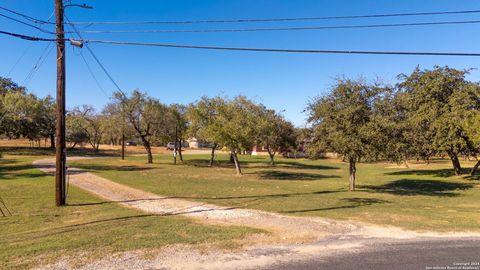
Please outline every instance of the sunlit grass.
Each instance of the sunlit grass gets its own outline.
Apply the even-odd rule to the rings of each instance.
[[[154,249],[173,244],[211,244],[221,247],[235,246],[235,240],[259,230],[241,227],[214,226],[196,223],[189,219],[169,216],[154,216],[106,202],[74,187],[69,187],[68,200],[69,206],[58,208],[54,206],[54,191],[53,178],[32,167],[31,162],[41,157],[7,156],[0,160],[0,195],[13,216],[3,217],[0,213],[0,269],[21,269],[51,262],[63,256],[73,256],[73,262],[81,263],[88,259],[103,258],[115,252],[143,249]],[[3,211],[7,213],[6,209],[1,205]]]
[[[78,161],[73,164],[88,169],[113,181],[159,194],[228,206],[257,209],[293,215],[322,217],[357,220],[371,223],[392,225],[415,230],[460,231],[480,231],[480,181],[466,177],[456,177],[452,175],[449,161],[443,160],[434,160],[431,164],[411,163],[409,168],[402,168],[393,164],[378,163],[372,164],[358,163],[357,183],[358,187],[356,192],[347,192],[347,165],[337,160],[301,160],[279,159],[276,166],[270,166],[265,157],[243,156],[244,176],[236,177],[233,166],[229,164],[227,155],[219,155],[220,161],[212,168],[208,167],[208,155],[187,155],[183,164],[173,165],[169,155],[157,155],[154,164],[146,164],[145,157],[130,157],[123,161],[113,158]],[[471,162],[464,161],[464,166],[472,166]]]

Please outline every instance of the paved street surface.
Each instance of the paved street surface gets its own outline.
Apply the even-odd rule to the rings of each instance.
[[[300,262],[275,265],[266,269],[302,269],[306,270],[313,269],[376,270],[379,269],[397,270],[436,269],[471,269],[480,270],[480,239],[460,240],[453,240],[433,240],[411,241],[391,244],[377,243],[372,243],[372,245],[364,250],[359,252],[341,252],[331,256],[325,257],[320,256],[312,260]]]

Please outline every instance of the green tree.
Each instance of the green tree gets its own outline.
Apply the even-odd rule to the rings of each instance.
[[[256,138],[258,135],[258,120],[260,116],[258,107],[259,105],[243,96],[238,96],[226,103],[222,104],[218,107],[218,117],[216,117],[215,125],[218,129],[220,144],[226,147],[230,150],[232,158],[236,168],[237,175],[242,175],[241,167],[239,162],[238,155],[242,150],[251,150],[255,143]]]
[[[213,166],[215,154],[215,150],[219,147],[219,143],[222,139],[221,135],[223,134],[219,125],[220,119],[219,111],[222,106],[226,106],[226,100],[220,97],[210,98],[204,96],[200,100],[193,104],[190,104],[187,109],[186,116],[190,124],[187,131],[189,135],[203,141],[206,141],[212,143],[211,154],[209,166]]]
[[[146,151],[148,163],[153,163],[153,157],[151,147],[154,142],[164,137],[167,132],[166,127],[168,127],[166,119],[169,113],[168,107],[162,104],[158,100],[148,96],[144,93],[138,90],[134,90],[130,97],[121,92],[116,92],[113,97],[118,106],[122,106],[126,118],[136,132]]]
[[[122,113],[122,108],[118,104],[112,103],[108,103],[110,104],[105,105],[102,111],[102,127],[104,134],[102,141],[107,144],[116,145],[121,145],[122,135],[126,130],[127,123],[126,123]]]
[[[421,70],[417,68],[412,74],[399,76],[404,81],[399,84],[400,91],[399,95],[406,110],[410,134],[411,148],[413,152],[420,156],[427,158],[435,153],[447,153],[451,160],[455,174],[459,176],[462,172],[458,155],[469,151],[471,143],[463,124],[467,116],[478,101],[479,93],[479,87],[464,79],[468,72],[445,67],[436,67],[432,70]]]
[[[257,120],[257,126],[258,130],[257,143],[262,145],[266,148],[270,158],[271,165],[274,165],[274,157],[278,151],[296,147],[296,135],[294,127],[292,123],[288,121],[281,115],[272,110],[259,106],[260,111],[258,114],[261,116]]]
[[[46,139],[50,139],[50,148],[55,148],[55,139],[56,121],[55,100],[50,96],[38,100],[39,106],[39,111],[38,116],[36,121],[38,122],[41,137]]]
[[[85,129],[85,122],[84,118],[83,113],[79,108],[75,108],[67,113],[66,120],[66,141],[70,143],[69,148],[72,150],[78,145],[82,146],[83,144],[88,142],[88,135]]]
[[[312,126],[313,132],[313,140],[309,147],[315,152],[333,151],[343,156],[345,160],[349,163],[349,191],[355,190],[356,172],[356,163],[362,159],[373,160],[379,157],[379,149],[375,142],[371,140],[372,136],[370,128],[376,100],[383,92],[383,89],[378,87],[367,84],[363,79],[353,80],[342,78],[338,78],[335,85],[328,95],[314,99],[308,106],[306,111],[309,113],[309,122]]]
[[[178,151],[179,157],[183,163],[182,147],[184,143],[187,138],[184,137],[188,135],[187,131],[188,127],[187,110],[187,106],[180,104],[173,104],[169,106],[171,117],[171,124],[173,132],[172,137],[175,142],[175,151]]]
[[[9,78],[1,77],[0,75],[0,95],[3,95],[10,92],[18,92],[22,94],[26,94],[26,88],[22,86],[20,86]]]
[[[83,132],[86,136],[86,140],[92,147],[95,152],[99,151],[100,142],[101,142],[103,134],[103,115],[97,114],[95,110],[92,106],[88,105],[84,105],[81,107],[76,107],[69,113],[76,117],[78,122],[79,128],[83,130]]]

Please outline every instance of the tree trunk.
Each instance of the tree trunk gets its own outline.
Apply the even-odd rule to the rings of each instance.
[[[95,146],[94,148],[94,152],[98,153],[99,151],[99,149],[100,141],[98,141]]]
[[[349,180],[349,191],[355,191],[355,183],[356,177],[355,179],[356,169],[356,164],[355,159],[351,158],[349,160],[349,175],[350,173]]]
[[[231,164],[235,163],[233,155],[233,152],[231,152],[230,155],[230,159],[229,160]]]
[[[472,175],[470,176],[474,176],[476,172],[480,165],[480,160],[477,161],[477,162],[471,170],[470,174]]]
[[[179,152],[178,150],[180,161],[184,162],[183,161],[182,148],[182,139],[180,139],[179,142]]]
[[[77,142],[74,142],[73,145],[72,144],[70,148],[68,149],[73,150],[74,150],[75,146],[76,148]]]
[[[217,146],[217,145],[218,144],[214,143],[212,148],[211,151],[211,155],[209,165],[211,167],[213,166],[215,154],[215,150]]]
[[[237,153],[236,152],[232,152],[232,156],[235,164],[236,169],[236,173],[238,177],[239,176],[243,174],[242,173],[238,159]]]
[[[176,163],[177,149],[175,145],[173,152],[173,164],[176,165],[177,161]]]
[[[145,137],[141,137],[142,142],[144,147],[147,152],[148,158],[148,162],[149,164],[153,163],[153,157],[150,144],[148,140],[145,139]]]
[[[457,176],[462,174],[462,170],[460,162],[458,158],[458,155],[452,151],[447,151],[447,153],[451,159],[454,170],[455,175],[457,175]]]
[[[275,151],[271,151],[271,149],[269,148],[267,149],[270,159],[270,165],[275,165],[274,161],[274,157],[276,153]]]

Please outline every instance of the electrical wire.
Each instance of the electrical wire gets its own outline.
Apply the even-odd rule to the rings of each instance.
[[[22,21],[6,15],[2,14],[0,14],[0,17],[3,17],[8,19],[19,23],[33,28],[45,33],[51,34],[55,34],[55,33],[48,30],[46,30],[42,28],[26,22]]]
[[[42,24],[56,24],[52,22],[49,22],[49,20],[45,21],[38,19],[35,18],[24,14],[7,8],[0,6],[0,9],[17,15],[29,20],[35,23]]]
[[[288,49],[266,48],[229,47],[215,46],[188,45],[176,44],[151,43],[135,42],[128,42],[105,40],[83,40],[83,42],[90,43],[122,45],[146,46],[157,47],[182,48],[189,49],[223,50],[224,51],[244,51],[265,52],[288,53],[312,53],[335,54],[354,54],[377,55],[406,55],[429,56],[459,56],[480,57],[480,53],[469,53],[447,52],[419,52],[397,51],[371,51],[349,50],[325,50],[303,49]]]
[[[0,34],[7,35],[15,37],[26,40],[33,41],[56,41],[56,39],[52,38],[43,38],[39,37],[31,36],[20,34],[4,31],[0,30]]]
[[[349,50],[325,50],[303,49],[289,49],[267,48],[257,48],[235,47],[209,46],[173,44],[155,43],[133,42],[129,42],[106,40],[81,40],[86,46],[102,69],[119,90],[121,89],[116,83],[105,68],[100,62],[93,52],[89,47],[87,43],[111,44],[118,45],[130,45],[141,46],[162,47],[179,48],[198,49],[215,50],[238,51],[274,52],[287,53],[313,53],[336,54],[354,54],[377,55],[407,55],[430,56],[451,56],[474,57],[479,57],[480,53],[441,52],[423,52],[401,51],[371,51]],[[0,34],[5,34],[28,40],[41,41],[53,41],[56,39],[46,39],[18,34],[2,31],[0,31]]]
[[[15,63],[9,71],[5,77],[9,77],[10,75],[27,53],[32,47],[32,45],[35,43],[30,43],[23,52]],[[48,16],[47,22],[49,22],[54,15],[54,13],[53,11],[49,17]],[[37,34],[37,35],[40,34],[40,30]]]
[[[463,24],[475,24],[480,23],[480,20],[472,20],[468,21],[447,21],[427,22],[407,23],[385,24],[351,25],[327,26],[301,27],[260,28],[240,29],[209,29],[177,30],[165,29],[155,30],[93,30],[75,31],[86,33],[189,33],[212,32],[243,32],[266,31],[288,31],[311,30],[342,29],[367,28],[394,27],[417,26],[442,25]],[[152,24],[182,24],[205,23],[247,22],[287,21],[308,20],[346,19],[357,18],[371,18],[401,16],[415,16],[436,15],[457,14],[480,13],[480,10],[467,10],[463,11],[432,12],[412,13],[382,14],[365,15],[343,16],[310,17],[304,18],[287,18],[265,19],[228,20],[193,20],[189,21],[139,22],[67,22],[72,25],[79,24]],[[0,9],[10,12],[23,17],[35,23],[48,24],[54,24],[52,22],[40,20],[24,14],[0,6]],[[45,33],[52,34],[56,33],[16,19],[6,15],[0,14],[1,16],[36,29]]]
[[[90,74],[94,80],[97,86],[101,91],[107,98],[111,98],[110,97],[103,88],[99,82],[97,78],[93,72],[93,71],[85,58],[82,52],[80,52],[80,55],[88,70]]]
[[[308,17],[278,18],[243,19],[210,20],[195,20],[173,21],[109,21],[87,22],[71,22],[72,24],[79,25],[109,24],[185,24],[208,23],[240,23],[263,22],[299,21],[326,20],[351,19],[373,18],[396,17],[421,16],[444,15],[474,14],[480,13],[480,10],[461,10],[457,11],[447,11],[425,12],[398,13],[378,14],[356,15]],[[55,24],[55,23],[38,19],[28,15],[0,6],[0,9],[22,17],[32,22],[39,24]]]
[[[468,24],[476,24],[480,23],[480,20],[471,20],[469,21],[447,21],[427,22],[407,23],[385,24],[352,25],[324,26],[302,27],[292,27],[270,28],[255,28],[233,29],[189,29],[185,30],[179,29],[160,29],[138,30],[86,30],[80,31],[81,33],[98,34],[108,34],[131,33],[195,33],[240,32],[274,31],[291,31],[314,30],[343,29],[368,28],[398,27],[417,26],[447,25]]]
[[[54,47],[55,46],[50,46],[54,43],[53,42],[49,42],[51,43],[48,43],[44,50],[34,65],[31,70],[28,74],[23,83],[24,86],[27,86],[31,81],[34,77],[36,73],[43,64],[47,58],[50,54]]]
[[[119,92],[123,94],[125,97],[125,94],[113,78],[102,63],[100,61],[88,44],[85,43],[85,46],[91,55],[100,67],[110,80],[115,86]],[[73,29],[75,32],[79,37],[79,38],[83,40],[83,37],[76,27],[72,24],[70,24]],[[66,15],[65,17],[65,21],[66,19],[67,23],[70,23],[70,21]]]
[[[471,14],[480,13],[480,10],[462,10],[460,11],[450,11],[428,12],[406,13],[375,14],[365,15],[337,16],[309,17],[283,18],[274,18],[252,19],[237,19],[215,20],[196,20],[174,21],[108,21],[86,22],[71,22],[72,24],[79,25],[84,25],[107,24],[113,25],[130,24],[186,24],[209,23],[241,23],[264,22],[298,21],[330,20],[345,19],[377,18],[390,17],[420,16],[443,15],[466,14]]]
[[[83,51],[80,51],[80,55],[82,59],[86,66],[89,73],[95,82],[100,91],[108,98],[109,98],[109,96],[103,88],[99,82],[93,71],[88,63],[88,62],[83,54]],[[67,26],[72,28],[73,30],[74,26],[72,25],[68,25],[67,23]],[[79,38],[83,38],[78,34],[76,35],[79,35]]]

